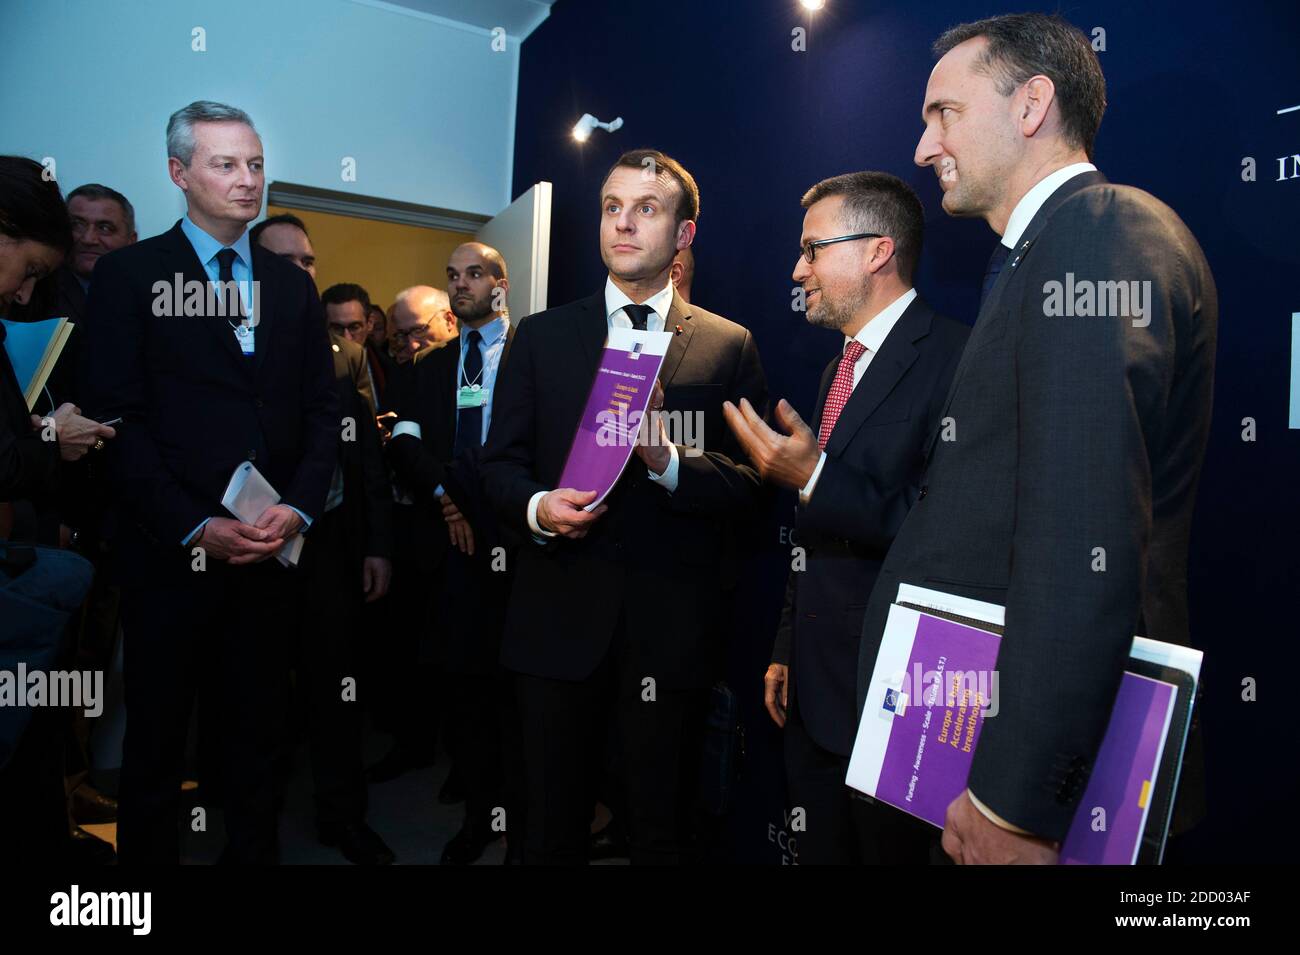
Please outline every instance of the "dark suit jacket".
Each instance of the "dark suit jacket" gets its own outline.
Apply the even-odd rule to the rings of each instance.
[[[722,415],[722,401],[748,398],[761,414],[766,409],[766,385],[754,340],[746,329],[675,296],[666,327],[683,329],[673,336],[661,371],[666,411],[697,412],[703,417],[703,455],[681,447],[678,487],[672,495],[649,480],[645,466],[635,454],[607,502],[608,510],[582,540],[552,539],[537,545],[526,523],[527,505],[535,492],[555,489],[593,382],[607,333],[604,292],[527,318],[518,327],[508,366],[497,380],[492,426],[481,469],[488,495],[504,522],[523,535],[503,640],[502,663],[518,672],[565,680],[584,679],[599,665],[618,626],[626,627],[629,651],[639,655],[645,673],[665,685],[700,686],[709,684],[723,636],[721,593],[737,576],[730,531],[735,523],[750,520],[763,499],[757,474],[746,462]]]
[[[385,452],[401,485],[411,493],[420,530],[423,576],[441,581],[441,592],[433,607],[439,659],[451,672],[491,673],[498,667],[501,631],[518,534],[500,524],[483,491],[481,446],[454,453],[457,418],[456,398],[460,351],[458,338],[446,346],[420,352],[407,370],[396,411],[399,419],[420,425],[421,438],[406,434],[390,439]],[[433,492],[441,484],[468,520],[474,535],[475,552],[472,557],[463,555],[450,544],[440,502]],[[515,339],[515,325],[509,325],[496,376],[497,392]],[[495,548],[506,548],[506,573],[493,568]],[[497,427],[498,404],[493,403],[492,428]]]
[[[340,423],[325,319],[314,285],[306,272],[253,244],[253,278],[261,285],[255,356],[242,356],[227,318],[157,315],[154,307],[171,297],[176,274],[207,288],[207,276],[179,223],[167,232],[106,255],[97,262],[89,295],[85,411],[100,419],[124,418],[104,453],[123,517],[120,538],[123,573],[145,574],[159,563],[184,571],[190,558],[180,542],[206,517],[227,516],[220,499],[236,466],[250,460],[280,494],[283,502],[313,517],[320,515],[335,464]]]
[[[867,609],[859,671],[859,704],[865,695],[889,606],[901,581],[1003,604],[1007,614],[999,658],[999,714],[983,726],[969,781],[971,791],[1005,820],[1048,838],[1061,839],[1068,829],[1100,744],[1134,633],[1183,644],[1188,640],[1186,569],[1188,535],[1210,418],[1217,317],[1216,287],[1198,244],[1172,210],[1139,189],[1108,184],[1098,172],[1072,177],[1050,197],[1030,223],[988,296],[956,372],[944,413],[955,418],[956,441],[935,441],[920,499],[908,515],[886,559]],[[1064,283],[1150,282],[1146,318],[1048,316],[1045,303],[1051,282]],[[1105,571],[1093,569],[1103,547]]]
[[[373,420],[372,407],[367,398],[369,384],[365,376],[365,354],[362,347],[341,336],[331,336],[335,386],[341,419],[351,418],[354,423],[351,440],[347,440],[348,430],[341,431],[338,446],[344,486],[343,502],[339,507],[344,517],[348,559],[358,563],[364,557],[392,557],[392,495],[378,430]]]
[[[939,425],[940,412],[970,329],[935,312],[918,295],[899,318],[844,407],[825,447],[827,458],[808,503],[797,508],[795,544],[805,550],[806,568],[788,575],[786,599],[772,660],[790,666],[790,690],[809,735],[823,748],[847,758],[851,751],[857,725],[857,661],[866,602],[888,548],[918,492],[928,439]],[[841,360],[837,355],[823,372],[813,423],[814,434],[819,431],[825,400]]]

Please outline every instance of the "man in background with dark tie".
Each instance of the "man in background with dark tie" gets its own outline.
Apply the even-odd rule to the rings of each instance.
[[[178,813],[186,737],[196,695],[216,736],[230,862],[263,863],[278,860],[273,783],[287,688],[287,641],[294,624],[297,577],[274,556],[322,513],[337,458],[339,420],[324,316],[310,275],[249,241],[246,228],[261,210],[264,185],[262,144],[247,113],[222,104],[199,100],[173,114],[166,129],[170,176],[186,197],[187,215],[168,232],[102,257],[95,268],[88,302],[87,403],[106,417],[122,417],[117,439],[105,451],[109,476],[122,517],[116,544],[123,574],[124,666],[127,721],[121,781],[118,838],[121,862],[174,864],[179,860]],[[281,497],[250,524],[228,515],[221,499],[233,473],[250,462]]]
[[[930,308],[911,285],[923,241],[924,215],[920,200],[902,180],[883,172],[857,172],[834,177],[814,185],[801,200],[806,216],[793,278],[804,287],[808,323],[842,333],[841,354],[824,369],[811,429],[784,399],[776,405],[776,420],[789,435],[773,430],[748,407],[725,406],[729,423],[764,480],[799,493],[795,543],[800,549],[788,577],[786,600],[766,681],[765,703],[775,723],[783,727],[790,806],[804,810],[805,827],[798,839],[799,864],[870,864],[897,857],[924,864],[935,834],[929,825],[853,794],[844,783],[857,725],[856,666],[864,603],[893,538],[919,491],[928,439],[940,425],[939,412],[970,330]]]
[[[527,537],[518,552],[501,659],[517,675],[528,789],[526,852],[528,862],[582,864],[587,858],[594,793],[593,771],[612,720],[622,749],[627,823],[633,863],[679,863],[692,858],[689,819],[698,780],[703,710],[726,632],[722,594],[736,579],[732,528],[756,516],[762,487],[722,420],[722,402],[746,400],[764,409],[766,385],[753,338],[745,328],[681,300],[669,280],[673,257],[693,241],[699,210],[699,187],[680,163],[656,150],[635,150],[621,155],[600,186],[600,251],[609,274],[603,290],[588,298],[524,319],[514,340],[509,363],[499,378],[482,470],[487,491],[503,522]],[[650,406],[693,417],[699,448],[671,442],[657,416],[648,415],[642,432],[658,436],[638,446],[610,495],[591,511],[596,490],[557,486],[612,326],[672,333]]]
[[[473,241],[455,249],[446,266],[448,297],[460,331],[452,346],[419,351],[386,453],[401,481],[415,496],[420,546],[438,558],[425,577],[440,580],[431,625],[446,707],[447,738],[465,794],[466,810],[462,828],[443,850],[442,864],[468,864],[480,857],[487,844],[506,833],[513,858],[522,856],[523,810],[507,797],[502,744],[513,754],[518,738],[508,681],[498,659],[517,536],[503,531],[483,495],[480,465],[484,439],[494,422],[493,397],[514,336],[507,309],[508,267],[497,249]]]

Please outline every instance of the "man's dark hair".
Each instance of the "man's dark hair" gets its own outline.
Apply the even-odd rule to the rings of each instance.
[[[111,188],[98,183],[89,183],[78,187],[68,194],[67,199],[68,204],[75,198],[81,197],[91,200],[110,200],[118,204],[123,213],[127,231],[132,234],[136,231],[134,210],[132,205],[123,194]]]
[[[282,213],[267,218],[257,224],[250,230],[249,236],[251,244],[258,244],[261,235],[269,227],[282,224],[291,225],[309,236],[308,229],[300,218],[290,213]]]
[[[1070,145],[1082,148],[1092,159],[1094,142],[1106,105],[1105,79],[1097,56],[1085,34],[1060,16],[1035,13],[1001,15],[955,26],[943,33],[932,46],[936,58],[940,58],[956,46],[976,37],[985,37],[988,45],[976,62],[976,69],[994,79],[998,93],[1007,97],[1033,76],[1041,74],[1053,81],[1065,139]]]
[[[900,279],[911,283],[923,244],[924,214],[920,200],[910,186],[896,176],[879,171],[863,171],[844,174],[823,180],[812,187],[802,196],[801,205],[806,209],[825,198],[843,196],[841,216],[846,233],[876,233],[893,238]]]
[[[356,301],[362,304],[363,315],[369,316],[371,304],[370,298],[366,290],[358,284],[352,283],[340,283],[331,286],[324,291],[321,296],[322,305],[341,305],[351,301]]]
[[[54,179],[44,175],[45,167],[29,158],[14,156],[0,156],[0,234],[19,241],[30,240],[53,247],[66,255],[73,245],[73,239],[70,218],[57,183]]]
[[[677,182],[680,192],[675,214],[677,222],[698,220],[700,209],[699,189],[694,178],[678,161],[655,149],[643,148],[624,152],[610,168],[602,182],[602,190],[610,175],[618,168],[625,167],[641,170],[653,169],[656,176],[662,171],[666,171]]]

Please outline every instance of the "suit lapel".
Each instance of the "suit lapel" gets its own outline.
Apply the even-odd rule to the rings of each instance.
[[[1005,312],[1003,301],[1014,286],[1020,273],[1019,268],[1058,207],[1079,190],[1108,181],[1100,171],[1091,171],[1074,176],[1058,187],[1040,207],[1018,241],[979,312],[974,328],[956,368],[946,399],[941,419],[948,417],[950,407],[968,366],[970,358],[982,342],[1000,322],[1012,320]],[[941,429],[936,427],[926,451],[927,462],[932,457]]]
[[[673,378],[690,343],[694,330],[690,306],[674,289],[672,302],[664,330],[673,335],[669,342],[660,374],[660,382],[666,388]],[[677,327],[681,327],[681,333],[677,332]]]
[[[914,341],[928,333],[931,323],[931,311],[918,296],[907,308],[872,359],[857,387],[853,390],[838,419],[826,445],[826,453],[838,456],[856,432],[894,388],[919,356]]]
[[[604,303],[604,291],[579,302],[575,320],[574,329],[585,363],[580,370],[584,372],[580,379],[590,383],[594,378],[607,337],[608,327]]]
[[[183,301],[187,299],[191,282],[197,282],[203,290],[204,302],[208,300],[209,282],[207,274],[188,238],[184,235],[179,220],[168,234],[168,242],[163,247],[165,273],[168,281],[174,281],[174,276],[179,273],[183,283],[181,293]],[[187,319],[197,321],[207,334],[214,336],[219,347],[231,356],[241,370],[247,370],[246,360],[240,349],[233,329],[226,318],[206,315],[206,304],[203,315]]]

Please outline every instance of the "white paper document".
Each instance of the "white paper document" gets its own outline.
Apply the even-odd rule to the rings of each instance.
[[[222,499],[223,506],[240,521],[253,526],[267,508],[280,502],[280,496],[253,464],[246,461],[239,465],[233,473]],[[284,566],[297,566],[304,541],[302,533],[294,533],[274,556]]]

